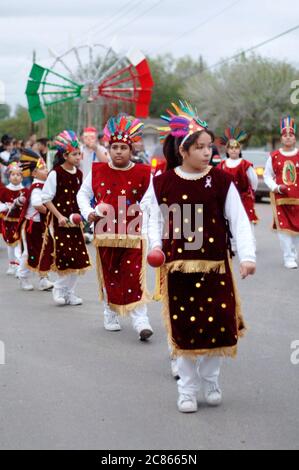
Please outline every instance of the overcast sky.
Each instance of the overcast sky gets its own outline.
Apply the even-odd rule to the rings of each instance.
[[[49,48],[60,54],[74,44],[101,43],[108,46],[115,35],[121,53],[134,46],[151,55],[170,52],[176,56],[189,54],[196,58],[200,53],[211,66],[221,59],[262,42],[291,28],[299,25],[299,3],[295,0],[214,0],[209,2],[201,0],[121,0],[85,0],[79,3],[72,0],[0,0],[0,80],[4,83],[6,102],[11,105],[18,103],[26,104],[24,93],[28,75],[32,62],[32,50],[36,50],[37,62],[49,67],[53,60],[49,53]],[[299,67],[299,29],[257,50],[261,55],[279,59],[284,59]]]

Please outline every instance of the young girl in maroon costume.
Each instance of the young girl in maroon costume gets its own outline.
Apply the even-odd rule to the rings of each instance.
[[[49,174],[42,192],[42,201],[50,212],[47,218],[45,237],[38,270],[43,273],[43,263],[47,264],[52,255],[51,270],[58,273],[59,279],[54,283],[53,296],[56,305],[81,305],[83,300],[75,295],[75,287],[79,274],[84,274],[91,265],[85,242],[81,225],[74,225],[70,220],[71,215],[79,212],[76,196],[82,183],[82,173],[78,168],[81,158],[78,139],[74,131],[65,130],[56,137],[55,144],[58,150],[57,157],[57,164]]]
[[[254,226],[258,221],[254,206],[255,199],[254,192],[256,191],[258,183],[258,179],[253,167],[252,163],[242,158],[241,144],[247,137],[246,132],[239,129],[230,127],[225,130],[225,135],[220,139],[221,144],[226,146],[226,153],[227,159],[219,163],[219,167],[232,177],[240,195],[242,202],[251,224],[253,236],[254,236]],[[233,249],[235,250],[235,244],[233,239]]]
[[[28,194],[28,189],[24,188],[22,184],[22,170],[19,164],[14,162],[8,166],[9,184],[4,188],[0,189],[0,208],[1,220],[0,218],[2,236],[7,246],[9,266],[7,272],[8,275],[15,275],[18,267],[21,252],[20,249],[20,241],[21,237],[19,227],[19,223],[22,210],[22,207],[26,201],[26,198]]]
[[[228,233],[227,220],[236,239],[242,279],[255,272],[255,257],[254,246],[249,222],[237,191],[231,177],[222,171],[209,165],[212,149],[213,135],[207,128],[207,124],[199,119],[189,104],[180,101],[180,106],[172,104],[177,114],[169,111],[169,116],[162,117],[169,122],[169,127],[161,129],[163,136],[167,136],[164,145],[164,151],[168,164],[168,172],[153,178],[152,215],[148,224],[156,226],[156,234],[151,242],[152,251],[163,249],[166,260],[161,270],[162,295],[164,306],[163,313],[173,354],[177,357],[179,379],[178,384],[179,395],[177,405],[180,412],[193,412],[197,410],[197,392],[202,381],[205,399],[209,405],[217,405],[221,403],[222,395],[218,381],[221,363],[221,356],[236,356],[238,337],[242,335],[245,328],[238,297],[232,273],[228,248]],[[168,210],[168,226],[161,226],[157,214],[163,204]],[[191,245],[198,240],[198,234],[202,235],[202,246]],[[160,234],[160,245],[153,245]],[[203,221],[197,220],[202,213]]]
[[[32,186],[31,184],[26,204],[23,207],[20,223],[22,227],[21,231],[22,237],[22,248],[23,250],[18,271],[21,288],[26,291],[30,291],[34,289],[33,285],[29,280],[30,272],[35,272],[39,274],[39,290],[44,291],[49,290],[53,288],[53,283],[49,281],[46,275],[41,275],[38,269],[40,256],[44,237],[47,209],[42,203],[42,190],[48,175],[48,170],[45,162],[37,153],[30,149],[24,149],[21,154],[20,161],[24,177],[33,178]]]

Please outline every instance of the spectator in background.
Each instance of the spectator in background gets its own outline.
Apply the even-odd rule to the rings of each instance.
[[[149,164],[149,158],[147,153],[146,153],[143,140],[136,142],[133,144],[131,161],[132,161],[135,163],[142,163]]]
[[[47,138],[43,137],[38,139],[34,147],[35,147],[38,154],[42,157],[45,162],[47,162],[47,156],[49,148],[48,147],[49,140]]]
[[[6,185],[8,182],[6,171],[7,167],[10,162],[11,158],[11,154],[13,150],[13,137],[8,134],[4,134],[1,139],[0,154],[0,166],[1,182]]]
[[[221,161],[221,156],[219,151],[216,145],[214,143],[212,146],[212,154],[210,162],[210,165],[215,166],[217,166]]]

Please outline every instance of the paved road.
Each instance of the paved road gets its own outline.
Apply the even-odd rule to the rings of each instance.
[[[105,332],[102,325],[102,306],[98,303],[95,271],[91,272],[79,280],[78,293],[86,300],[81,307],[55,307],[50,293],[27,293],[19,290],[17,281],[5,276],[6,260],[3,245],[0,251],[0,292],[1,296],[0,337],[6,348],[6,365],[0,365],[0,449],[7,449],[218,449],[294,449],[299,447],[299,366],[290,364],[291,342],[299,338],[299,271],[288,271],[283,268],[277,237],[270,231],[271,211],[269,204],[259,204],[257,208],[262,220],[257,229],[258,251],[258,271],[255,277],[239,282],[244,311],[250,330],[240,344],[238,359],[225,361],[221,380],[224,396],[223,406],[211,410],[202,401],[198,413],[190,415],[180,414],[176,408],[176,385],[170,374],[165,335],[161,319],[159,302],[150,305],[150,314],[155,333],[151,341],[146,344],[139,342],[128,320],[123,321],[123,331],[116,333]]]

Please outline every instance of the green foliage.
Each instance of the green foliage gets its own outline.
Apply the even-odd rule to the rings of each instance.
[[[30,118],[28,112],[26,108],[18,105],[16,109],[15,116],[0,120],[0,135],[7,133],[18,139],[26,139],[31,133],[32,126]]]
[[[0,120],[8,118],[10,115],[10,106],[6,104],[0,104]]]

